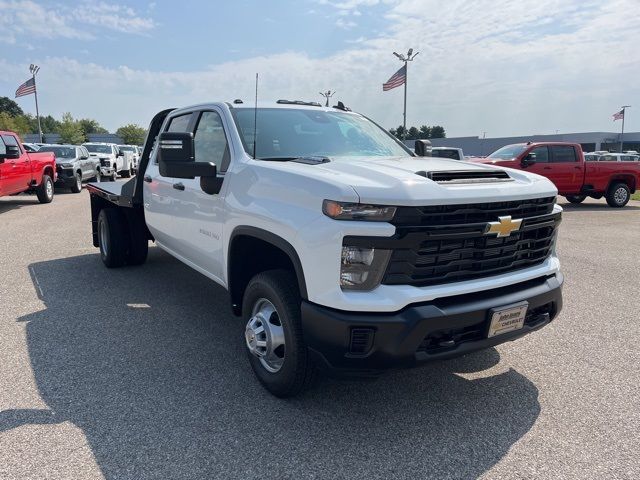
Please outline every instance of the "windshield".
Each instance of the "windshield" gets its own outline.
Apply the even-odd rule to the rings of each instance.
[[[129,146],[120,146],[119,144],[119,148],[124,151],[131,152],[136,152],[135,147]]]
[[[112,147],[109,145],[95,145],[87,144],[83,146],[85,146],[89,152],[94,153],[104,153],[109,154],[113,153],[112,151]]]
[[[526,145],[520,144],[515,144],[513,145],[508,145],[501,148],[489,155],[489,158],[492,158],[504,160],[508,160],[512,159],[516,157],[526,149]]]
[[[298,109],[259,108],[257,114],[257,138],[256,157],[260,159],[282,159],[315,156],[412,156],[385,131],[370,121],[359,115],[345,112],[328,112],[320,110]],[[238,128],[243,138],[246,152],[253,156],[254,120],[254,109],[235,109],[233,113]]]
[[[69,159],[71,158],[75,158],[76,154],[74,149],[76,148],[68,147],[44,146],[40,148],[39,152],[53,152],[56,158],[65,158]]]

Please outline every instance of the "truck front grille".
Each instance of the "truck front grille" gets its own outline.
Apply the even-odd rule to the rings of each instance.
[[[530,267],[543,263],[551,255],[557,227],[561,220],[560,213],[552,214],[554,198],[546,198],[513,202],[435,207],[414,207],[423,214],[409,221],[409,226],[402,226],[403,220],[410,218],[401,211],[407,207],[401,207],[392,222],[398,225],[392,248],[392,253],[382,283],[389,285],[427,286],[482,278]],[[486,234],[487,223],[507,215],[523,220],[519,229],[504,238]]]
[[[399,227],[411,226],[454,225],[494,221],[500,216],[510,215],[514,218],[527,218],[551,213],[555,202],[555,196],[542,198],[502,202],[426,206],[412,207],[398,207],[391,223]]]

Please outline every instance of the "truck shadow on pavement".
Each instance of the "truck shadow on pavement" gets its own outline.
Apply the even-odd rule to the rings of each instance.
[[[376,381],[340,381],[323,378],[312,390],[293,400],[279,400],[266,393],[255,380],[244,353],[242,321],[232,316],[225,291],[209,280],[153,247],[146,265],[107,271],[96,254],[35,263],[29,267],[34,284],[47,308],[19,319],[27,324],[29,354],[39,391],[50,410],[8,410],[0,413],[0,432],[26,424],[46,424],[70,421],[82,429],[104,476],[109,479],[133,478],[476,478],[496,464],[519,439],[532,428],[540,412],[537,386],[513,369],[469,380],[458,374],[486,370],[499,362],[499,353],[493,349],[418,369],[387,374]]]

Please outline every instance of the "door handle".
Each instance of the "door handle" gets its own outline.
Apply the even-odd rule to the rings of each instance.
[[[177,190],[183,191],[185,190],[185,186],[181,183],[175,183],[174,185],[173,183],[173,188]]]
[[[143,179],[145,182],[150,183],[152,182],[152,178],[148,175],[145,175],[143,178]]]
[[[553,168],[551,167],[543,167],[543,169],[547,170],[551,170]]]

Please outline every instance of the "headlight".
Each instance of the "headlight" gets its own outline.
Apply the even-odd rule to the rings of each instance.
[[[349,246],[343,246],[341,256],[340,285],[342,289],[349,290],[371,290],[379,285],[389,260],[391,252],[390,250],[385,250],[372,248]]]
[[[324,214],[331,218],[338,220],[354,220],[373,221],[386,222],[392,219],[396,211],[396,207],[384,206],[368,205],[356,203],[348,203],[329,200],[324,200],[322,209]]]

